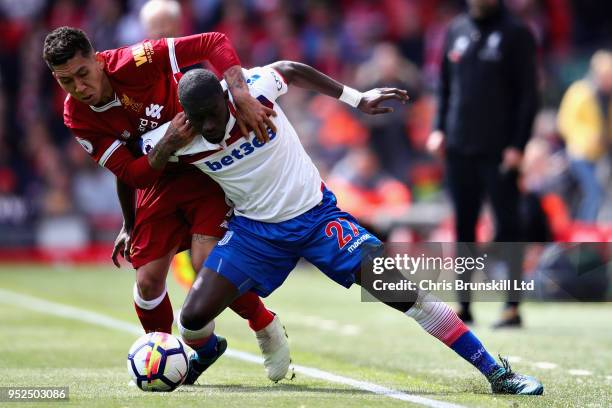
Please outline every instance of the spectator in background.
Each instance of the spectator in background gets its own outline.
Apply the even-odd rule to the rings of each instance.
[[[173,38],[181,35],[181,6],[179,2],[174,0],[151,0],[144,4],[139,13],[140,22],[145,34],[145,38],[151,39],[168,38]]]
[[[264,65],[275,59],[292,56],[348,83],[358,85],[357,73],[361,64],[370,65],[371,52],[382,43],[392,43],[405,58],[418,65],[424,86],[419,101],[409,104],[409,129],[398,125],[394,131],[410,136],[409,149],[418,156],[410,161],[412,199],[432,198],[437,194],[440,165],[422,157],[424,142],[429,134],[433,107],[429,90],[437,80],[448,25],[465,4],[465,0],[346,0],[333,2],[328,0],[289,1],[267,0],[179,0],[182,16],[178,35],[207,31],[222,30],[232,38],[245,65]],[[39,58],[42,33],[59,26],[80,27],[92,31],[96,48],[137,43],[145,36],[139,20],[139,12],[147,0],[0,0],[0,74],[2,78],[0,116],[0,166],[16,176],[15,194],[24,200],[28,208],[25,223],[31,224],[47,215],[45,197],[53,197],[52,212],[80,213],[83,207],[77,198],[82,173],[87,176],[96,176],[90,168],[78,165],[72,160],[73,140],[61,121],[65,94],[48,73]],[[503,0],[506,5],[534,29],[542,59],[543,100],[553,115],[566,84],[577,80],[583,73],[575,69],[583,64],[581,56],[599,46],[605,47],[612,43],[612,2],[569,0]],[[344,107],[296,89],[285,97],[286,113],[304,138],[303,143],[323,172],[329,170],[352,149],[383,141],[378,133],[371,133],[362,117],[355,117]],[[526,180],[549,186],[552,178],[563,197],[577,184],[564,174],[546,175],[526,175]],[[555,135],[549,147],[557,162],[565,163],[565,153]],[[603,203],[597,221],[612,221],[612,206]],[[108,182],[99,184],[105,197],[112,196]],[[62,165],[66,165],[67,189],[59,176]],[[60,149],[45,159],[44,152],[51,148]],[[172,4],[170,0],[159,0],[151,3]],[[51,159],[61,163],[42,163]],[[93,229],[92,237],[101,236]],[[396,155],[407,161],[403,153]],[[146,37],[162,35],[147,33]],[[598,165],[598,171],[608,167]]]
[[[486,194],[491,201],[496,221],[496,242],[517,242],[521,239],[518,218],[519,191],[517,178],[524,148],[530,136],[533,121],[537,108],[536,69],[536,50],[533,36],[526,27],[507,12],[501,0],[468,0],[469,13],[454,20],[449,28],[442,64],[438,100],[438,109],[433,131],[428,140],[428,149],[433,153],[441,153],[443,146],[445,151],[447,178],[455,216],[456,242],[471,243],[475,241],[475,227]],[[521,325],[517,299],[519,294],[510,292],[505,311],[496,327]],[[510,245],[503,252],[512,280],[519,280],[521,275],[521,255],[510,250],[516,246]],[[466,291],[460,294],[461,309],[458,315],[467,322],[473,321],[470,309],[470,293]],[[467,272],[459,277],[469,281],[471,275]],[[470,245],[457,245],[458,249],[470,249]]]
[[[12,231],[3,229],[4,224],[19,224],[26,220],[27,210],[25,200],[19,194],[19,178],[12,165],[12,159],[7,141],[5,135],[5,106],[6,108],[2,79],[0,74],[0,245],[6,245]]]
[[[122,2],[118,0],[90,0],[87,5],[86,15],[87,15],[86,27],[91,36],[92,43],[99,49],[110,49],[125,44],[119,44],[119,34],[118,30],[123,10]]]
[[[366,147],[352,149],[345,158],[338,162],[330,172],[327,182],[338,198],[339,205],[359,219],[361,223],[375,229],[377,219],[404,214],[410,205],[411,197],[409,189],[401,182],[383,170],[375,154]],[[385,233],[382,231],[374,231],[378,233]]]
[[[389,106],[393,107],[394,111],[384,117],[367,117],[363,118],[370,131],[369,145],[381,165],[381,169],[404,183],[409,183],[409,168],[413,151],[407,131],[407,106],[400,103],[391,102]],[[356,83],[360,88],[367,89],[381,87],[395,87],[408,90],[412,102],[420,91],[420,74],[418,68],[400,55],[396,47],[389,43],[381,43],[374,48],[371,58],[358,68],[356,76]]]
[[[115,179],[111,172],[106,171],[83,154],[81,146],[77,143],[71,143],[66,146],[66,156],[70,163],[70,170],[73,174],[72,187],[72,200],[79,213],[87,217],[88,221],[105,228],[114,233],[117,225],[122,221],[121,212],[117,198],[112,193],[115,189]]]
[[[565,94],[561,103],[558,118],[558,125],[560,132],[566,143],[566,150],[570,160],[571,171],[578,183],[583,196],[577,214],[577,218],[586,222],[595,222],[604,198],[604,190],[597,178],[596,171],[597,164],[601,161],[609,147],[612,140],[612,53],[608,51],[598,51],[592,56],[589,76],[572,84]]]

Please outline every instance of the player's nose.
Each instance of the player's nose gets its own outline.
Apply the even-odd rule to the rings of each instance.
[[[76,92],[81,93],[83,93],[87,88],[87,86],[85,82],[81,80],[77,79],[75,79],[75,88]]]

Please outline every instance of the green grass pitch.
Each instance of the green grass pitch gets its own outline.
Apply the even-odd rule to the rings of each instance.
[[[293,360],[297,364],[438,401],[472,407],[591,407],[612,406],[612,304],[527,304],[523,307],[526,329],[493,331],[488,328],[499,313],[500,304],[479,303],[474,310],[479,324],[473,329],[492,353],[512,356],[514,370],[541,378],[545,386],[545,395],[541,397],[492,396],[487,384],[477,371],[403,315],[378,304],[361,303],[359,289],[345,290],[313,270],[301,268],[293,273],[283,287],[265,301],[268,307],[277,312],[288,330]],[[376,407],[423,406],[325,380],[312,378],[299,373],[294,380],[271,384],[260,365],[225,356],[201,378],[199,385],[183,387],[172,393],[150,394],[129,386],[125,363],[127,350],[137,336],[128,331],[109,328],[17,305],[6,293],[17,293],[97,313],[132,324],[138,324],[133,308],[131,292],[134,278],[132,270],[98,267],[33,267],[0,265],[0,386],[69,386],[71,398],[66,402],[0,403],[9,407],[178,407],[195,406],[218,407]],[[227,337],[231,349],[259,355],[254,337],[244,321],[227,310],[217,321],[217,332]],[[182,304],[185,292],[170,280],[169,287],[175,310]]]

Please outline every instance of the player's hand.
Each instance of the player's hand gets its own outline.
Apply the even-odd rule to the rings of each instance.
[[[512,170],[518,170],[522,163],[523,156],[522,151],[514,147],[507,147],[503,152],[503,158],[501,166],[501,170],[505,172]]]
[[[394,88],[376,88],[364,93],[360,102],[357,108],[364,113],[376,115],[377,114],[381,114],[393,112],[393,107],[387,107],[379,106],[380,103],[384,101],[394,99],[406,104],[409,99],[407,91],[405,90]]]
[[[126,261],[131,262],[130,252],[131,248],[131,231],[123,225],[121,230],[115,240],[114,246],[111,257],[113,262],[116,267],[120,268],[120,265],[118,257],[123,256]]]
[[[196,135],[195,131],[190,124],[184,112],[179,112],[172,120],[162,140],[164,142],[170,147],[173,152],[185,146],[191,142]]]
[[[444,146],[445,134],[440,130],[434,130],[429,136],[426,142],[426,150],[431,154],[436,157],[442,157],[444,152]]]
[[[249,129],[252,129],[257,139],[262,143],[269,141],[268,127],[275,134],[277,130],[271,118],[277,115],[274,110],[262,105],[261,103],[247,92],[237,92],[232,94],[237,108],[236,116],[238,125],[244,137],[248,139],[249,135]]]

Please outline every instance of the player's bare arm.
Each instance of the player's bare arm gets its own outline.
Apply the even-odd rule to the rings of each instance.
[[[120,267],[118,257],[123,256],[126,261],[131,262],[130,252],[131,244],[131,236],[135,222],[135,189],[117,178],[116,183],[117,192],[123,216],[123,225],[118,235],[115,240],[111,258],[116,267]]]
[[[114,265],[118,268],[121,268],[119,261],[119,256],[123,256],[126,261],[131,262],[130,254],[131,242],[131,230],[126,229],[125,223],[124,224],[115,240],[113,249],[111,257]]]
[[[396,88],[376,88],[366,92],[362,93],[346,86],[306,64],[290,61],[280,61],[270,65],[286,80],[287,84],[289,84],[308,89],[339,99],[355,107],[365,113],[370,114],[380,114],[392,112],[394,108],[378,106],[384,101],[394,99],[406,104],[409,99],[407,91]]]
[[[269,127],[274,133],[278,130],[269,116],[276,116],[274,110],[264,106],[253,97],[250,94],[240,66],[236,65],[226,70],[224,74],[224,78],[233,97],[235,104],[238,109],[236,117],[242,134],[248,138],[249,128],[253,130],[258,140],[264,143],[270,139],[267,130]]]
[[[183,112],[180,112],[175,116],[162,139],[160,141],[147,155],[150,166],[156,170],[160,170],[164,168],[172,154],[178,149],[186,145],[193,140],[196,134]]]

